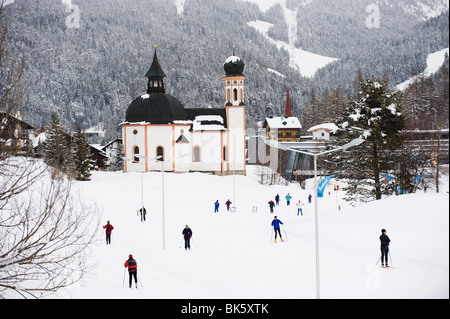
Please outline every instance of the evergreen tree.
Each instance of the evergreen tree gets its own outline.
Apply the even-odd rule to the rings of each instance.
[[[361,83],[361,91],[354,97],[350,97],[349,102],[335,124],[339,127],[337,144],[345,144],[356,138],[364,138],[365,142],[358,147],[353,148],[347,152],[341,152],[340,156],[331,158],[340,163],[340,175],[350,179],[347,189],[347,200],[356,201],[354,200],[369,201],[373,199],[381,199],[382,194],[392,193],[393,186],[385,176],[392,173],[395,167],[398,154],[397,150],[403,145],[403,138],[400,133],[404,128],[404,118],[401,112],[401,96],[397,93],[390,92],[387,81],[373,78]]]
[[[121,143],[118,143],[118,145],[116,151],[111,157],[111,161],[110,170],[115,171],[123,170],[123,159],[124,155],[123,151],[123,147]]]
[[[48,129],[45,140],[42,145],[43,147],[43,154],[45,162],[57,170],[54,173],[57,171],[63,172],[69,176],[72,176],[74,171],[74,165],[72,153],[70,147],[69,140],[70,142],[70,136],[64,133],[63,129],[60,124],[60,121],[59,117],[56,113],[52,113],[51,118],[51,122]],[[52,175],[55,177],[55,174]]]
[[[75,179],[83,181],[90,180],[91,172],[90,172],[94,165],[92,158],[92,156],[86,135],[82,131],[80,126],[78,123],[77,127],[77,131],[74,137],[74,153],[75,175]]]

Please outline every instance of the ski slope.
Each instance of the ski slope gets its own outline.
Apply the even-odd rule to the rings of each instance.
[[[267,39],[272,43],[276,45],[278,49],[283,49],[289,52],[290,61],[289,63],[291,67],[299,71],[304,77],[313,77],[317,71],[328,64],[339,59],[333,58],[320,55],[309,52],[295,47],[294,42],[295,40],[293,38],[297,31],[291,31],[294,24],[289,24],[289,39],[293,41],[290,43],[272,39],[268,34],[269,29],[274,24],[259,20],[248,22],[248,25],[254,28],[261,33]],[[292,17],[292,14],[286,14],[287,17]]]
[[[277,4],[281,6],[288,29],[288,43],[281,41],[272,39],[267,32],[274,24],[259,20],[248,22],[248,25],[254,28],[261,33],[267,39],[272,43],[276,45],[278,49],[285,49],[289,54],[289,66],[298,71],[305,77],[314,77],[317,71],[330,63],[338,60],[337,58],[333,58],[320,55],[309,52],[296,47],[295,45],[297,38],[297,9],[293,10],[288,8],[285,0],[268,0],[260,1],[248,0],[257,4],[262,12],[266,11],[271,7]],[[301,3],[306,5],[309,1]]]
[[[404,91],[408,86],[421,78],[427,78],[435,73],[441,68],[445,61],[445,55],[449,53],[449,48],[445,48],[445,49],[432,53],[427,56],[427,66],[425,70],[421,73],[397,85],[396,88],[397,90]]]
[[[82,281],[47,298],[99,298],[210,299],[251,298],[278,299],[315,298],[315,253],[313,204],[306,204],[306,216],[297,216],[295,204],[299,199],[305,202],[312,189],[303,190],[297,186],[265,186],[259,184],[258,167],[248,166],[248,176],[222,177],[198,173],[174,174],[165,172],[165,250],[163,246],[161,172],[144,173],[144,202],[149,214],[145,222],[140,221],[136,211],[141,204],[141,173],[93,172],[92,181],[77,184],[86,202],[95,202],[104,225],[108,219],[114,227],[111,245],[105,245],[104,229],[100,229],[89,261],[96,268]],[[348,207],[341,199],[342,191],[334,192],[332,179],[323,198],[319,199],[319,215],[321,298],[449,298],[449,223],[448,185],[442,187],[443,193],[437,194],[431,192],[393,197],[354,208]],[[391,241],[391,264],[400,268],[387,270],[375,267],[379,254],[379,236],[381,228],[386,228]],[[128,276],[123,265],[131,252],[138,263],[139,288],[128,288]],[[283,234],[287,242],[274,243],[270,225],[275,214],[284,223]],[[181,232],[187,223],[193,231],[192,250],[185,252]],[[282,200],[274,214],[268,213],[268,203],[278,192]],[[233,184],[236,188],[236,213],[227,212],[224,203],[228,198],[233,201]],[[213,203],[217,198],[221,204],[219,213],[213,214]],[[291,206],[287,206],[284,198],[288,192],[293,196]],[[252,213],[252,206],[258,206],[258,213]],[[343,209],[337,211],[338,202]]]

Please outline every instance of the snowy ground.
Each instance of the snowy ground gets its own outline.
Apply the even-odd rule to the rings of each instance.
[[[233,201],[233,176],[221,177],[198,173],[178,174],[165,173],[165,250],[163,245],[161,173],[144,173],[144,201],[149,213],[145,222],[141,222],[136,213],[141,201],[141,173],[127,173],[94,172],[91,181],[78,184],[85,199],[97,203],[104,223],[109,219],[114,228],[111,245],[105,245],[103,228],[98,230],[98,241],[93,249],[91,262],[96,265],[95,270],[82,282],[48,298],[114,298],[197,299],[277,299],[316,298],[313,204],[306,204],[306,216],[297,216],[295,204],[298,200],[305,201],[312,189],[303,190],[297,186],[263,186],[258,183],[257,168],[248,165],[248,176],[235,176],[237,213],[226,212],[224,203],[229,198]],[[449,298],[449,223],[448,184],[442,187],[442,193],[436,194],[432,192],[393,197],[354,208],[349,207],[340,198],[344,192],[334,192],[331,181],[323,199],[319,200],[321,298]],[[283,200],[275,213],[283,222],[286,242],[274,244],[270,225],[274,215],[268,213],[268,203],[278,192]],[[399,269],[382,269],[375,266],[379,256],[379,236],[381,228],[386,228],[391,240],[391,264]],[[139,288],[128,288],[123,265],[131,252],[138,263]],[[187,223],[193,231],[192,251],[182,249],[182,230]],[[221,204],[219,213],[213,214],[213,203],[217,198]],[[284,197],[288,192],[293,196],[291,206],[287,207]],[[258,213],[252,213],[252,206],[258,206]],[[343,207],[337,210],[337,202]]]

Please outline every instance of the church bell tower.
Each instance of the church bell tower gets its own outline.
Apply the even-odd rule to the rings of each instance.
[[[223,78],[225,89],[225,107],[227,115],[228,139],[228,151],[227,162],[228,160],[230,170],[238,174],[245,174],[245,160],[246,156],[245,151],[245,112],[246,106],[244,100],[244,82],[246,77],[243,73],[245,65],[241,58],[237,57],[235,54],[233,45],[233,54],[226,59],[224,66],[225,75]]]

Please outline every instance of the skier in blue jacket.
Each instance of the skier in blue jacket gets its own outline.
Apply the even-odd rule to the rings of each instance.
[[[215,203],[214,204],[215,209],[214,207],[214,213],[217,213],[219,209],[219,202],[217,199]]]
[[[275,216],[274,219],[271,224],[273,226],[275,233],[275,243],[277,240],[277,231],[280,236],[281,241],[283,241],[280,229],[280,224],[284,224],[283,223],[282,221],[277,219],[277,216]]]

